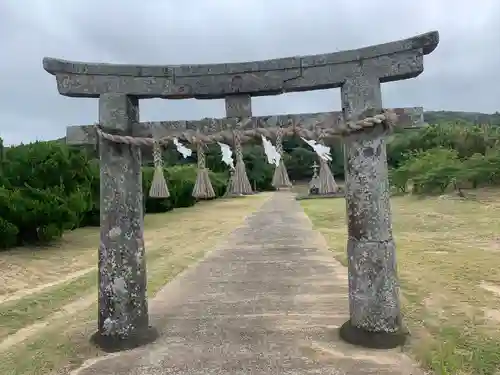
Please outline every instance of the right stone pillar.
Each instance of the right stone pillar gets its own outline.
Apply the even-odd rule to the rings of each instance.
[[[347,247],[350,320],[340,328],[340,336],[349,343],[372,348],[392,348],[403,344],[406,337],[402,328],[394,239],[392,233],[391,212],[385,137],[385,129],[381,125],[347,136],[344,140],[345,190],[348,236]],[[379,78],[366,73],[361,69],[346,80],[341,89],[343,113],[345,120],[355,121],[370,114],[379,113],[382,109],[381,89]]]

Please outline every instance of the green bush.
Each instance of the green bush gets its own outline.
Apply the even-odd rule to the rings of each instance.
[[[492,150],[483,155],[479,154],[475,154],[463,161],[463,168],[459,176],[459,182],[463,185],[470,185],[470,187],[474,188],[482,186],[497,184],[500,182],[500,154],[497,150]]]
[[[418,130],[409,132],[397,132],[390,138],[388,146],[388,164],[392,167],[390,171],[391,186],[400,192],[405,192],[410,182],[413,186],[412,192],[419,194],[431,194],[443,192],[448,188],[452,186],[459,189],[466,188],[474,188],[487,185],[496,185],[500,183],[500,153],[497,148],[500,143],[500,126],[469,124],[462,121],[453,123],[442,123],[428,126]]]
[[[458,178],[462,165],[461,161],[458,158],[458,153],[454,150],[442,148],[435,148],[425,151],[415,152],[409,156],[405,162],[398,168],[390,173],[391,182],[400,192],[404,192],[408,183],[412,183],[413,187],[412,192],[421,194],[428,193],[443,192],[452,182]]]
[[[211,179],[212,186],[216,195],[216,198],[221,197],[225,194],[228,186],[229,173],[227,172],[221,172],[217,173],[210,171],[209,170],[210,181]]]
[[[8,148],[3,154],[0,184],[0,248],[6,248],[18,245],[46,243],[60,237],[64,231],[88,225],[96,226],[100,225],[100,172],[98,160],[90,157],[86,150],[72,147],[56,142],[35,142],[35,143]],[[167,179],[171,195],[170,199],[154,199],[147,196],[153,175],[153,167],[144,167],[143,179],[145,212],[165,212],[177,207],[189,207],[197,202],[191,195],[195,183],[197,171],[195,166],[185,164],[166,168],[164,172]],[[211,181],[218,197],[225,192],[227,180],[226,173],[210,173]]]
[[[477,153],[467,158],[460,159],[458,150],[437,147],[428,150],[415,152],[408,154],[405,161],[397,168],[391,169],[389,174],[392,187],[399,192],[405,192],[408,185],[412,184],[412,194],[426,194],[443,193],[448,187],[459,188],[475,188],[488,185],[498,185],[500,181],[500,153],[495,150],[488,152],[484,155]]]
[[[10,247],[15,246],[18,240],[17,238],[19,231],[15,225],[0,217],[0,249],[5,249]]]
[[[162,199],[148,197],[154,173],[154,167],[143,167],[143,188],[145,208],[145,213],[153,213],[166,212],[178,207],[188,207],[192,206],[196,203],[196,199],[191,195],[196,181],[197,169],[194,165],[183,165],[164,168],[164,175],[166,179],[170,194],[170,198]],[[209,171],[210,179],[217,197],[222,196],[225,192],[227,185],[227,176],[223,173],[216,173]]]
[[[269,164],[266,156],[262,147],[255,145],[245,148],[243,155],[248,177],[252,187],[258,191],[267,191],[274,190],[272,183],[272,179],[274,172],[274,166]]]
[[[81,227],[88,226],[99,226],[100,224],[100,171],[98,160],[90,160],[88,166],[89,179],[86,184],[86,189],[81,190],[82,197],[87,203],[87,210],[83,214],[81,218],[80,225]]]
[[[410,174],[408,170],[408,166],[401,166],[398,168],[394,168],[389,170],[389,177],[390,185],[395,188],[397,193],[406,193],[408,186],[410,178]]]
[[[61,237],[63,233],[63,228],[62,228],[55,224],[46,224],[48,225],[44,225],[37,228],[37,242],[43,244],[43,243],[47,243],[53,240]]]
[[[188,207],[192,206],[196,203],[196,199],[191,195],[196,181],[197,170],[194,165],[188,165],[186,166],[176,166],[170,167],[165,170],[165,175],[170,191],[170,200],[173,207]]]
[[[69,207],[66,200],[49,189],[36,189],[28,186],[24,188],[17,188],[10,190],[4,188],[0,188],[0,216],[12,224],[17,228],[17,234],[16,245],[29,244],[35,244],[39,242],[45,242],[60,237],[64,229],[68,229],[68,223],[77,223],[78,213],[73,212]],[[2,236],[0,241],[5,242]],[[7,246],[4,242],[1,246]],[[6,242],[11,243],[10,239]]]
[[[286,164],[290,180],[299,180],[310,179],[313,174],[312,166],[314,162],[318,163],[318,158],[315,152],[309,149],[298,147],[292,150],[290,154],[286,155],[284,160]]]

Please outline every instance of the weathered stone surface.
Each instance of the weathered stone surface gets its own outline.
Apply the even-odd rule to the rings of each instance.
[[[401,328],[399,289],[396,271],[395,247],[392,235],[390,201],[384,130],[381,125],[370,130],[346,137],[344,151],[345,163],[345,184],[347,208],[348,240],[347,244],[349,275],[350,320],[353,326],[372,332],[381,332],[392,333],[399,332]],[[380,110],[382,106],[380,83],[378,78],[361,68],[347,79],[341,90],[343,110],[346,117],[355,120],[364,116],[368,109]]]
[[[332,112],[325,112],[302,114],[291,114],[268,116],[255,116],[243,126],[236,126],[240,120],[236,117],[230,118],[207,118],[199,120],[180,121],[141,122],[134,125],[132,131],[133,136],[140,137],[152,137],[152,129],[155,129],[155,135],[160,138],[169,135],[177,135],[182,138],[182,132],[189,131],[199,131],[205,134],[210,134],[233,129],[245,130],[257,128],[270,128],[280,126],[287,126],[291,124],[320,133],[322,129],[336,127],[344,120],[342,112],[334,111]],[[396,126],[403,128],[416,128],[424,125],[423,108],[419,107],[393,108],[399,117]],[[74,145],[93,144],[97,141],[95,131],[92,125],[78,125],[67,127],[67,142]],[[229,113],[234,113],[230,107]],[[242,109],[243,113],[249,113]]]
[[[100,179],[101,187],[100,206],[101,214],[99,258],[98,331],[95,341],[107,346],[113,345],[125,347],[134,346],[133,343],[143,343],[152,333],[148,326],[148,309],[146,293],[147,280],[143,231],[143,203],[141,169],[141,155],[139,147],[109,142],[103,139],[99,144],[100,160]],[[99,119],[106,131],[124,134],[130,133],[132,124],[138,121],[138,98],[123,95],[103,94],[99,100]]]
[[[259,211],[249,217],[244,225],[234,231],[221,247],[214,250],[196,266],[181,274],[159,291],[151,302],[151,319],[161,332],[159,339],[153,344],[114,356],[107,356],[74,375],[161,375],[261,375],[265,374],[288,375],[424,375],[422,371],[400,350],[376,351],[354,347],[338,339],[338,327],[349,317],[346,276],[346,269],[335,260],[321,236],[311,230],[311,223],[290,192],[274,193]]]
[[[59,92],[63,95],[77,97],[97,97],[101,94],[111,92],[134,95],[140,98],[222,98],[233,93],[246,93],[254,96],[276,94],[288,92],[341,87],[345,77],[350,75],[361,65],[374,76],[385,82],[416,77],[423,71],[423,55],[431,53],[437,47],[439,36],[437,32],[431,32],[411,38],[358,49],[327,54],[285,58],[250,62],[197,65],[161,66],[148,66],[73,62],[50,58],[44,58],[43,65],[45,70],[56,76]]]
[[[251,95],[230,95],[225,98],[226,116],[228,118],[235,118],[252,117]]]

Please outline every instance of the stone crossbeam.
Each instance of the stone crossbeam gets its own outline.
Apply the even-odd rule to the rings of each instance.
[[[132,136],[139,137],[153,137],[152,129],[155,129],[155,135],[159,138],[172,135],[179,135],[183,132],[190,131],[194,132],[199,131],[206,135],[214,134],[223,131],[233,129],[238,122],[237,118],[206,118],[200,120],[178,121],[138,122],[132,128]],[[309,130],[318,130],[329,127],[334,127],[344,119],[341,111],[335,111],[331,112],[325,112],[302,114],[292,114],[268,116],[258,116],[252,117],[252,120],[238,130],[247,130],[257,128],[270,128],[278,126],[286,126],[290,124]],[[67,127],[66,143],[74,145],[95,144],[97,141],[97,136],[93,125],[79,125]],[[424,124],[423,113],[423,108],[419,107],[409,107],[405,108],[397,108],[393,109],[398,116],[397,127],[406,128],[416,128],[420,127]]]
[[[192,65],[163,65],[155,66],[74,62],[52,58],[44,58],[43,67],[49,73],[56,76],[58,90],[60,94],[72,97],[88,97],[97,98],[101,95],[108,93],[133,95],[139,99],[156,98],[179,99],[188,98],[209,99],[220,98],[237,93],[245,93],[254,96],[272,95],[288,92],[293,92],[342,87],[346,78],[361,68],[382,83],[416,77],[423,72],[423,56],[432,52],[437,46],[439,39],[439,32],[433,31],[415,37],[357,49],[325,54],[292,57],[250,62]]]

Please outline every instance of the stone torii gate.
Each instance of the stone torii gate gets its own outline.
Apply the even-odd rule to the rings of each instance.
[[[99,249],[99,297],[98,332],[93,337],[102,347],[131,348],[156,338],[156,331],[149,326],[146,292],[146,271],[142,213],[141,156],[138,146],[112,140],[112,135],[135,136],[146,132],[139,122],[139,99],[159,98],[172,99],[225,99],[227,119],[221,126],[217,125],[217,131],[246,132],[241,126],[256,128],[256,122],[240,122],[244,118],[251,117],[251,97],[317,89],[341,88],[343,123],[326,128],[315,126],[304,131],[327,132],[344,136],[344,149],[348,239],[347,243],[349,284],[350,319],[341,327],[340,334],[346,341],[370,347],[394,347],[404,342],[392,229],[385,139],[386,125],[390,125],[390,115],[377,115],[382,112],[381,83],[417,77],[424,70],[423,56],[431,53],[438,46],[439,34],[435,31],[411,38],[349,51],[242,63],[165,66],[144,66],[72,62],[49,58],[43,60],[44,69],[56,77],[59,94],[71,97],[99,98],[99,125],[108,136],[99,137],[101,179],[101,241]],[[293,134],[297,129],[292,125],[286,129]],[[215,133],[216,129],[205,129]]]

